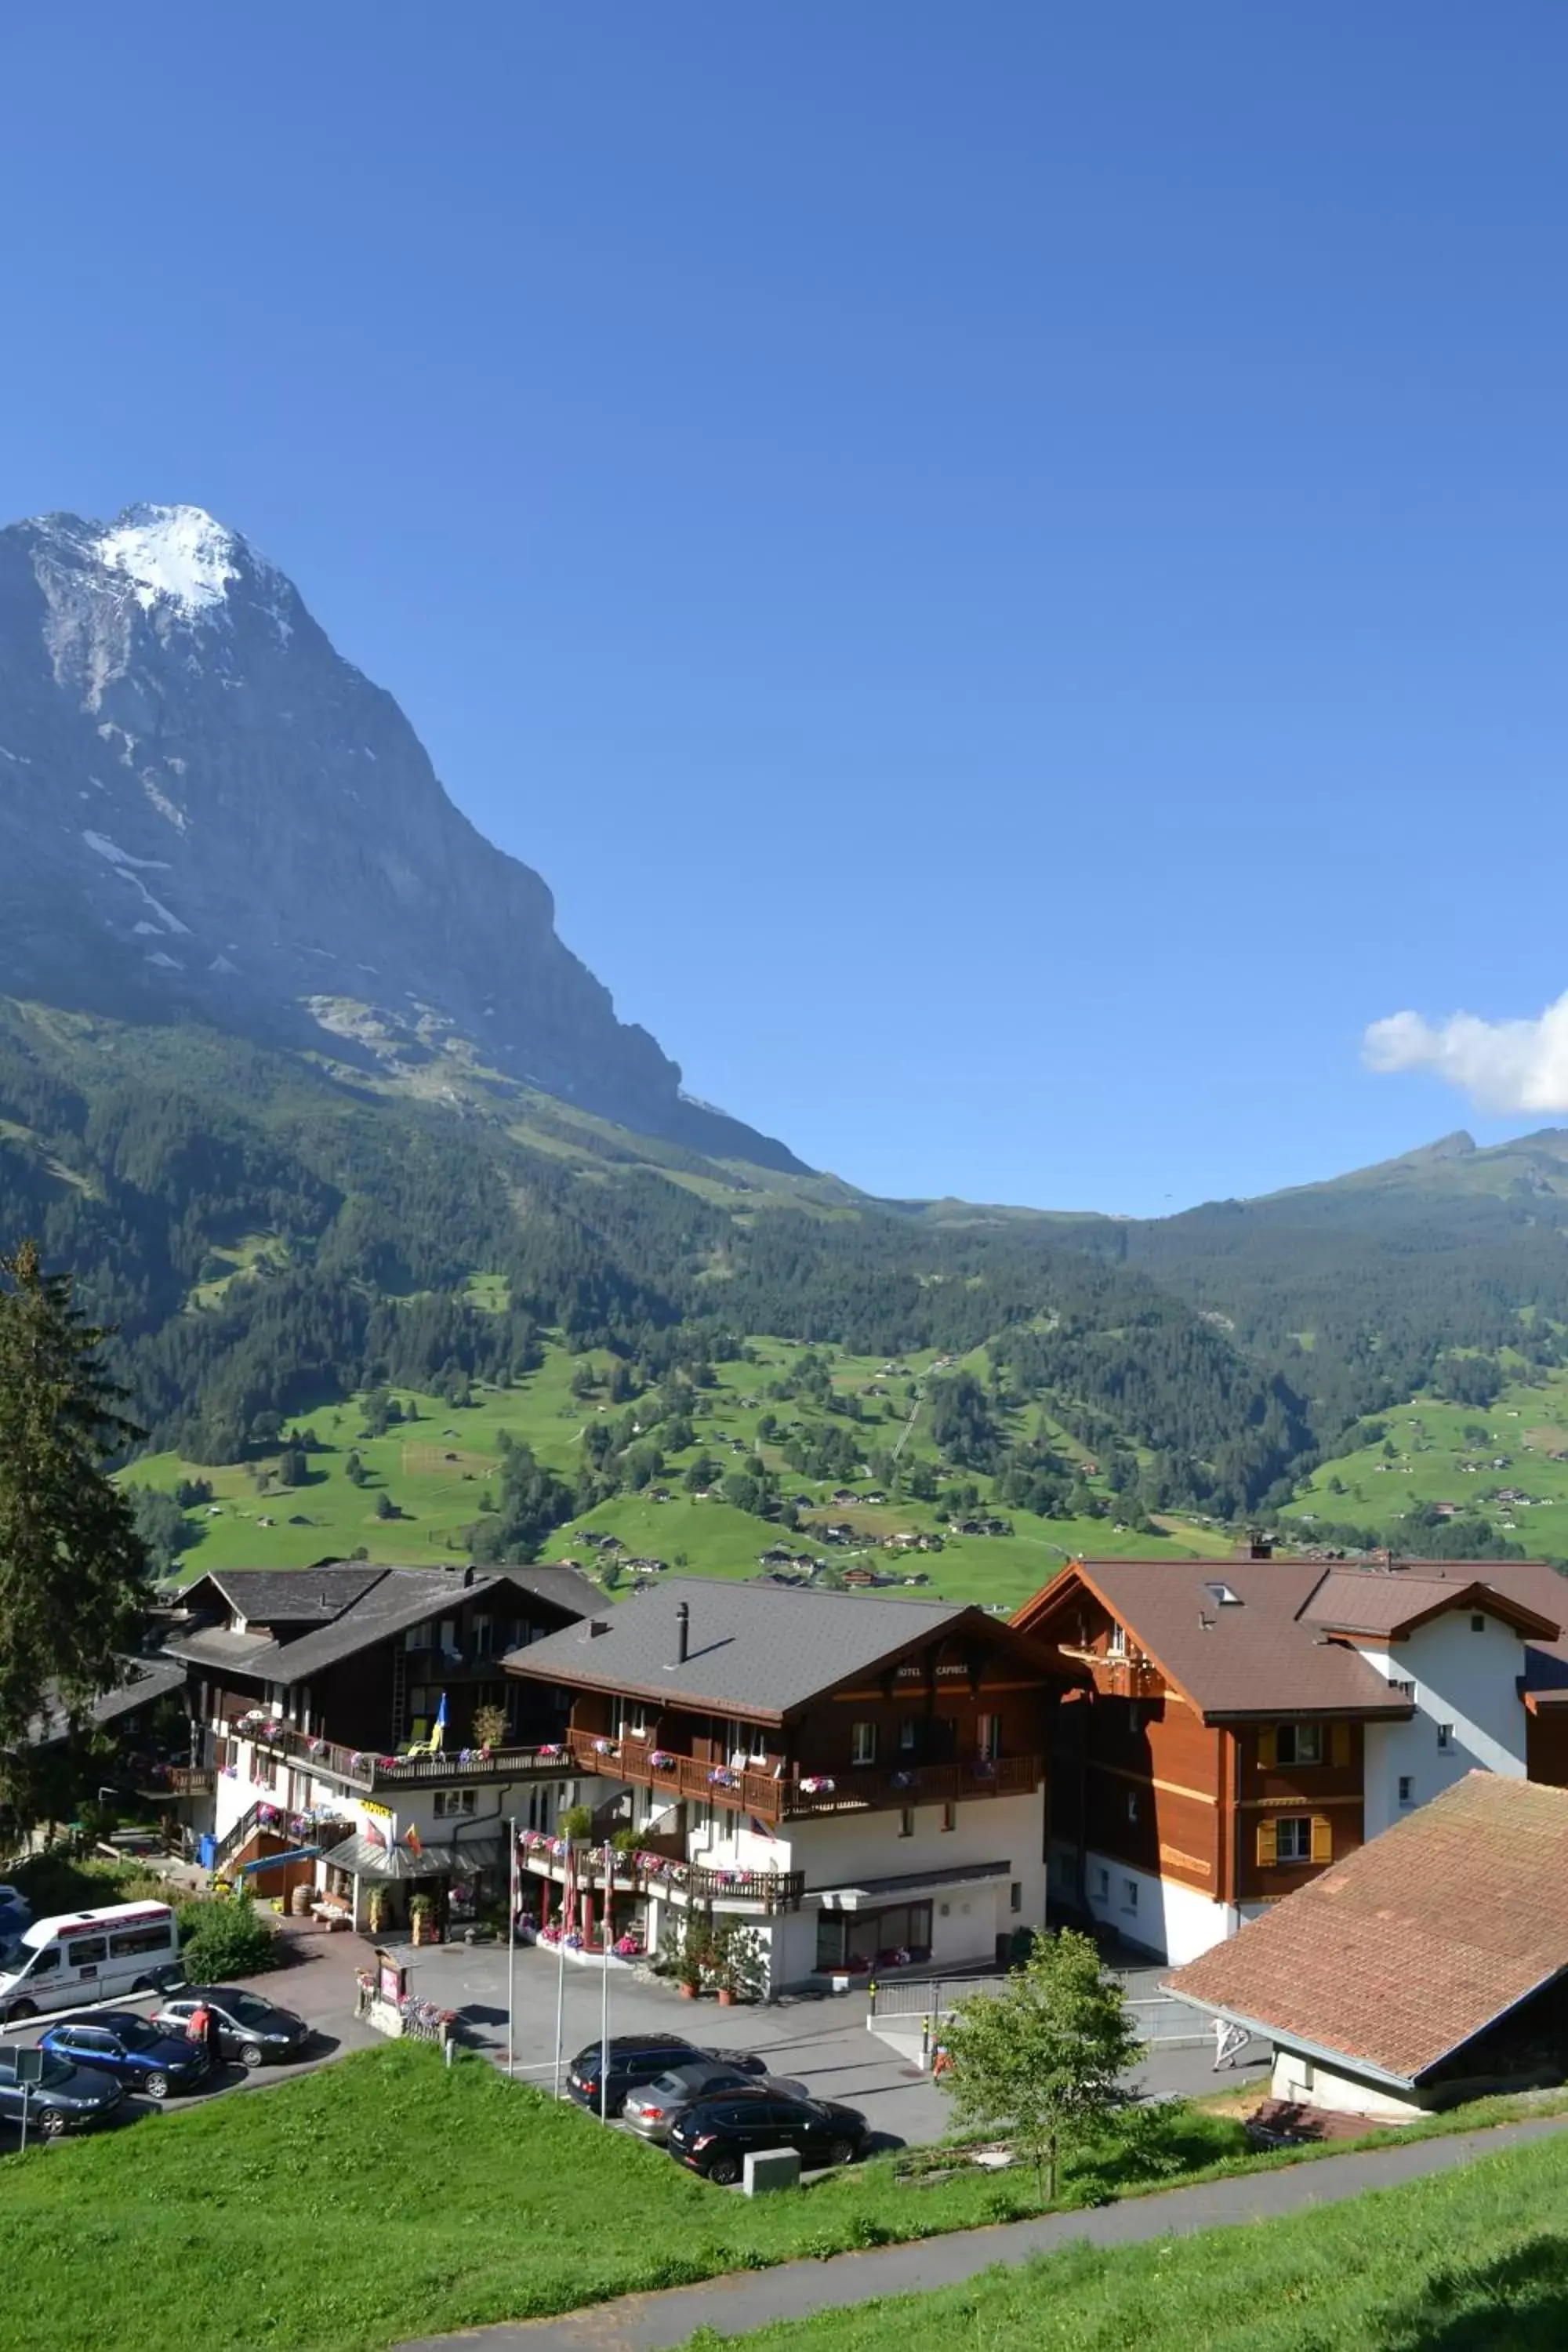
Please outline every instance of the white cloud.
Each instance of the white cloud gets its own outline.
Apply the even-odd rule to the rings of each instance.
[[[1568,995],[1567,992],[1535,1018],[1489,1022],[1462,1012],[1436,1024],[1409,1010],[1372,1024],[1364,1034],[1363,1052],[1367,1066],[1381,1072],[1425,1069],[1466,1090],[1479,1108],[1500,1114],[1568,1113]]]

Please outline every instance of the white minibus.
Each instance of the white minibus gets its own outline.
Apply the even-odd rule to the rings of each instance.
[[[171,1978],[178,1963],[178,1930],[174,1910],[165,1904],[140,1901],[45,1917],[0,1944],[0,2013],[7,2021],[158,1989]]]

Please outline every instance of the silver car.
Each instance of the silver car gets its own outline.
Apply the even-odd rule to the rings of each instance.
[[[784,2096],[806,2097],[804,2085],[742,2068],[724,2057],[675,2065],[653,2081],[628,2093],[622,2110],[623,2120],[637,2134],[653,2144],[665,2144],[674,2117],[693,2101],[739,2091],[771,2091]]]

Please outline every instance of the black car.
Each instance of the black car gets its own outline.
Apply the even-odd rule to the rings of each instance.
[[[177,2034],[186,2032],[194,2011],[203,2004],[211,2011],[214,2046],[220,2056],[236,2057],[248,2068],[267,2063],[289,2063],[303,2054],[312,2032],[307,2021],[248,1991],[231,1988],[184,1988],[162,2001],[153,2016],[153,2024]]]
[[[198,2090],[212,2071],[207,2053],[178,2032],[131,2012],[108,2011],[84,2021],[66,2022],[50,2028],[41,2038],[40,2047],[73,2063],[104,2071],[130,2090],[142,2092],[156,2101]]]
[[[601,2096],[602,2043],[596,2041],[584,2048],[571,2063],[567,2079],[568,2095],[579,2105],[597,2114],[602,2108],[609,2116],[618,2117],[628,2092],[647,2084],[672,2067],[721,2058],[747,2074],[763,2073],[765,2062],[748,2053],[711,2051],[695,2045],[679,2034],[652,2032],[642,2035],[612,2036],[609,2042],[610,2063],[605,2095]]]
[[[107,2074],[77,2064],[47,2050],[33,2051],[15,2046],[0,2049],[0,2115],[20,2122],[26,2114],[26,2128],[51,2137],[103,2119],[121,2105],[124,2095],[121,2084]]]
[[[669,2129],[668,2143],[671,2156],[716,2183],[728,2186],[741,2179],[747,2153],[787,2147],[797,2149],[805,2169],[852,2163],[862,2148],[868,2128],[864,2116],[849,2106],[809,2098],[788,2098],[761,2088],[692,2104],[678,2116]]]

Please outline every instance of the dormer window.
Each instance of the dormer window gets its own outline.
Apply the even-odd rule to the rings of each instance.
[[[1114,1622],[1110,1629],[1108,1644],[1108,1654],[1114,1658],[1124,1658],[1127,1654],[1127,1637],[1125,1629],[1120,1622]]]
[[[1230,1585],[1220,1580],[1205,1581],[1205,1591],[1215,1604],[1224,1607],[1238,1607],[1242,1605],[1241,1598]]]

